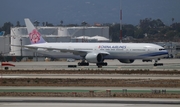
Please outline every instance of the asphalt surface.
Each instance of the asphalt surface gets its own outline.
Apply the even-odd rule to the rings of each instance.
[[[1,78],[85,78],[89,79],[90,78],[97,79],[101,78],[106,79],[179,79],[180,75],[171,75],[153,74],[148,74],[150,75],[142,74],[140,75],[134,74],[129,75],[125,74],[3,74],[2,73]],[[171,66],[171,68],[173,68],[175,66],[179,66],[180,69],[180,62],[179,64],[180,59],[163,59],[162,58],[161,63],[164,63],[164,66],[156,67],[152,66],[153,62],[143,62],[140,60],[135,61],[135,63],[131,64],[124,64],[120,63],[116,60],[108,60],[108,63],[110,63],[110,68],[114,66],[121,68],[122,67],[133,67],[133,69],[143,69],[137,67],[151,67],[154,69],[158,69],[164,67]],[[55,69],[79,69],[77,68],[67,68],[66,64],[75,64],[78,62],[11,62],[16,65],[13,69],[20,69],[24,68],[33,70],[34,69],[43,69],[47,68],[50,69],[54,67],[58,67]],[[81,88],[73,87],[68,87],[70,88],[65,87],[66,90],[84,90],[87,88],[85,87],[79,87]],[[87,87],[88,89],[97,90],[104,90],[108,89],[105,87],[100,88],[88,87]],[[125,89],[127,89],[134,90],[132,89],[141,90],[148,90],[145,88],[127,88],[125,87]],[[93,69],[101,69],[94,66],[95,65],[92,65],[88,66],[88,69],[92,69],[91,67],[96,67],[96,68]],[[42,87],[45,89],[57,89],[54,87]],[[19,87],[10,87],[13,89],[23,89],[25,88]],[[41,87],[37,88],[33,87],[27,87],[30,89],[42,89]],[[109,87],[107,88],[110,89],[118,90],[119,88],[120,87],[115,88]],[[180,90],[179,88],[173,88],[169,90],[173,90]],[[0,87],[0,89],[8,89],[8,87]],[[164,69],[164,68],[160,70],[173,70],[175,69]],[[57,87],[58,89],[62,89],[62,87]],[[159,89],[155,87],[150,89]],[[59,66],[63,66],[63,68],[59,68]],[[104,69],[106,70],[106,68],[101,68]],[[87,68],[83,68],[81,69],[85,69]],[[123,88],[124,90],[124,87],[122,87]]]
[[[179,79],[180,75],[164,75],[150,74],[148,75],[144,74],[138,75],[136,74],[132,75],[134,74],[129,75],[125,74],[3,74],[2,73],[1,78],[68,78],[81,79],[79,78],[88,79],[153,79],[151,80],[160,79]]]
[[[107,60],[107,61],[109,65],[102,68],[96,68],[98,67],[94,64],[90,64],[90,66],[78,66],[75,68],[68,68],[68,65],[76,65],[78,62],[79,61],[73,62],[53,61],[49,62],[39,61],[41,62],[9,62],[12,63],[16,66],[15,67],[11,67],[8,69],[19,70],[138,70],[136,69],[141,70],[145,69],[152,70],[162,70],[160,71],[169,70],[180,70],[180,59],[163,59],[158,62],[160,63],[164,63],[164,66],[153,66],[153,63],[155,62],[142,62],[142,60],[136,60],[134,63],[130,64],[125,64],[121,63],[117,60]],[[136,75],[130,74],[132,75],[114,74],[4,74],[3,73],[2,78],[91,78],[98,79],[96,78],[113,79],[179,79],[180,75],[165,75],[155,74],[143,75],[145,74],[139,75],[134,74]]]
[[[180,99],[148,99],[142,98],[144,99],[135,98],[131,99],[121,98],[72,98],[74,97],[69,98],[43,97],[0,97],[0,107],[33,107],[31,106],[38,107],[49,107],[49,106],[53,107],[57,107],[61,106],[66,107],[90,107],[94,106],[99,107],[127,107],[125,106],[132,107],[145,107],[143,106],[150,107],[154,106],[161,107],[179,107],[180,103]],[[18,70],[47,70],[68,70],[89,69],[94,70],[98,69],[109,70],[125,70],[138,69],[161,70],[180,70],[180,59],[163,59],[158,62],[160,63],[164,63],[164,66],[159,66],[155,67],[153,66],[154,62],[143,62],[140,60],[136,60],[134,63],[130,64],[125,64],[121,63],[117,60],[109,60],[105,61],[108,62],[108,66],[102,67],[104,68],[99,68],[94,64],[89,64],[91,65],[86,67],[82,66],[78,66],[75,68],[68,68],[68,65],[77,65],[78,61],[74,62],[67,62],[59,61],[45,62],[41,61],[37,62],[9,62],[14,64],[16,66],[14,67],[9,67],[9,69]],[[99,74],[95,75],[91,74],[82,74],[84,75],[79,74],[75,74],[71,75],[67,74],[60,75],[46,74],[32,75],[34,74],[18,74],[4,75],[3,73],[2,77],[5,78],[41,78],[77,78],[111,78],[116,79],[120,78],[129,79],[134,79],[138,78],[142,79],[146,78],[157,79],[179,79],[179,75],[124,75],[118,74],[113,75],[103,74]],[[1,90],[22,90],[20,89],[26,90],[30,89],[31,90],[39,90],[43,89],[48,90],[107,90],[107,87],[0,87]],[[171,91],[178,91],[179,93],[179,88],[156,88],[142,87],[144,88],[138,87],[108,87],[108,90],[115,90],[124,89],[137,91],[137,90],[141,91],[146,90],[158,89],[160,90],[165,89]],[[2,66],[1,69],[5,69]]]
[[[42,61],[34,62],[9,62],[15,65],[15,67],[9,67],[9,69],[18,70],[35,70],[33,69],[40,70],[70,70],[87,69],[94,70],[98,69],[109,70],[122,70],[141,69],[158,70],[180,70],[180,59],[162,59],[158,62],[160,63],[164,63],[164,66],[153,66],[154,62],[142,62],[142,60],[135,60],[135,62],[131,64],[127,64],[121,63],[117,60],[106,60],[104,61],[108,63],[108,66],[103,66],[102,68],[98,68],[95,64],[91,64],[90,62],[90,66],[78,66],[74,68],[71,68],[67,66],[69,65],[78,65],[76,64],[80,61],[71,62],[61,61],[54,61],[46,62]],[[3,67],[0,68],[3,69]]]
[[[134,99],[128,98],[66,98],[50,97],[46,98],[42,97],[0,97],[0,106],[3,107],[21,107],[25,106],[28,107],[32,106],[39,107],[43,106],[44,107],[50,106],[55,107],[59,106],[68,107],[90,107],[94,106],[99,107],[110,107],[108,106],[115,107],[126,107],[124,106],[133,107],[145,107],[143,106],[149,107],[153,105],[154,106],[162,107],[160,106],[167,107],[179,107],[180,103],[180,101],[177,99],[143,99],[138,98]]]

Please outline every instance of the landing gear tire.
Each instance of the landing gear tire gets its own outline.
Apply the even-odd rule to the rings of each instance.
[[[156,63],[159,62],[157,61],[161,59],[157,59],[156,59],[154,65],[155,66],[163,66],[163,63]]]
[[[79,61],[78,66],[89,66],[89,63],[87,62],[80,62]]]
[[[99,67],[97,68],[102,68],[102,66],[107,66],[107,63],[105,62],[101,62],[103,63],[97,63],[95,64]]]
[[[163,63],[155,63],[154,66],[163,66]]]
[[[76,68],[78,66],[76,65],[68,65],[69,68]]]

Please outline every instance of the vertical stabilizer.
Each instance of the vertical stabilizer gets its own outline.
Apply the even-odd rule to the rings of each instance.
[[[41,35],[34,26],[28,18],[26,18],[25,20],[24,18],[26,26],[28,33],[31,44],[44,43],[46,42],[42,37]]]

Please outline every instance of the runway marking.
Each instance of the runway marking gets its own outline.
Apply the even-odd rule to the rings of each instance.
[[[127,93],[151,93],[152,91],[152,89],[151,88],[147,89],[132,89],[125,88],[117,90],[106,89],[98,90],[93,90],[89,89],[91,90],[87,90],[79,89],[80,90],[72,89],[0,89],[0,93],[5,92],[56,92],[54,93],[59,92],[84,92],[88,93],[89,91],[93,91],[98,93],[99,92],[106,92],[106,90],[111,90],[112,93],[122,93],[123,91],[124,90],[122,89],[127,89]],[[174,93],[179,94],[180,92],[180,90],[166,90],[166,93]],[[161,90],[163,89],[159,89],[157,90]]]
[[[19,78],[24,76],[2,76],[2,78]]]

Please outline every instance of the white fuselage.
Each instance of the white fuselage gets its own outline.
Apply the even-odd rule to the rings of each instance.
[[[37,52],[39,51],[41,53],[48,54],[43,50],[50,51],[55,53],[57,54],[53,54],[58,56],[49,55],[53,57],[66,58],[73,58],[77,59],[84,56],[88,53],[103,53],[107,52],[109,54],[105,56],[104,59],[155,59],[165,57],[168,55],[168,52],[162,47],[158,45],[147,43],[39,43],[41,44],[36,44],[26,45],[27,47],[29,46],[34,47],[38,47]],[[58,49],[60,50],[58,53]],[[60,55],[57,55],[58,54]]]

